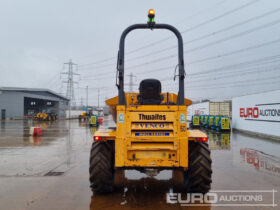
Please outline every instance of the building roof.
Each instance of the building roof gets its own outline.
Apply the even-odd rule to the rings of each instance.
[[[64,96],[57,93],[53,91],[48,89],[36,88],[30,88],[14,87],[0,87],[0,91],[7,91],[24,92],[47,92],[55,96],[68,101],[70,100]]]

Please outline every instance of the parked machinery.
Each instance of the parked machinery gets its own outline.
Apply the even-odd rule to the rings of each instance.
[[[87,121],[87,116],[88,118],[87,113],[85,110],[84,113],[83,111],[81,115],[79,115],[79,122],[83,122]]]
[[[221,116],[223,117],[219,117],[218,127],[216,127],[216,130],[221,131],[230,131],[230,119],[229,117]]]
[[[199,115],[200,125],[201,126],[203,126],[203,122],[204,122],[205,115]]]
[[[83,112],[80,116],[79,114],[79,122],[88,122],[90,119],[91,114],[92,116],[92,111],[89,107],[88,110]]]
[[[199,128],[200,126],[200,116],[198,115],[193,115],[192,118],[190,125],[191,128]]]
[[[43,110],[42,112],[38,112],[34,117],[33,119],[39,121],[53,121],[57,120],[57,115],[54,111],[48,110]]]
[[[98,127],[99,125],[98,115],[93,114],[90,116],[89,125],[91,127]]]
[[[214,116],[214,125],[213,127],[216,131],[219,126],[219,124],[220,116]]]
[[[207,123],[207,124],[206,128],[211,129],[215,128],[214,127],[214,116],[208,116]]]
[[[203,115],[193,115],[192,118],[190,125],[191,128],[204,128],[219,131],[230,131],[230,118],[226,116],[221,116]]]
[[[206,115],[205,115],[202,126],[205,128],[207,128],[208,122],[208,117],[210,116]]]

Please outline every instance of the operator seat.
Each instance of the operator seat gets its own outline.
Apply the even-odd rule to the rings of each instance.
[[[141,93],[137,96],[138,102],[142,105],[160,105],[163,99],[163,97],[161,94],[161,84],[159,80],[153,79],[145,79],[140,82],[139,93]]]

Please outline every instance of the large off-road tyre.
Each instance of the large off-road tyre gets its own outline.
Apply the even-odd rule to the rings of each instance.
[[[212,162],[210,155],[210,150],[207,143],[201,142],[196,142],[190,141],[189,144],[189,166],[188,170],[184,173],[184,188],[188,191],[186,192],[195,193],[202,193],[204,194],[210,191],[212,180],[212,170],[211,166]]]
[[[114,177],[114,146],[113,142],[109,141],[105,142],[101,141],[96,141],[98,142],[93,142],[90,155],[90,165],[89,169],[90,179],[89,177],[90,182],[90,186],[93,192],[98,194],[109,193],[113,191]]]

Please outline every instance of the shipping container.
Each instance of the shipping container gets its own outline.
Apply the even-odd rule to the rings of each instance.
[[[227,101],[223,102],[211,102],[210,100],[209,105],[209,115],[220,116],[225,116],[230,117],[231,115],[231,102]]]
[[[224,116],[231,117],[231,101],[218,101],[220,102],[214,101],[206,101],[208,102],[195,103],[188,107],[188,111],[187,114],[188,120],[191,120],[192,116],[195,115],[205,115]]]

